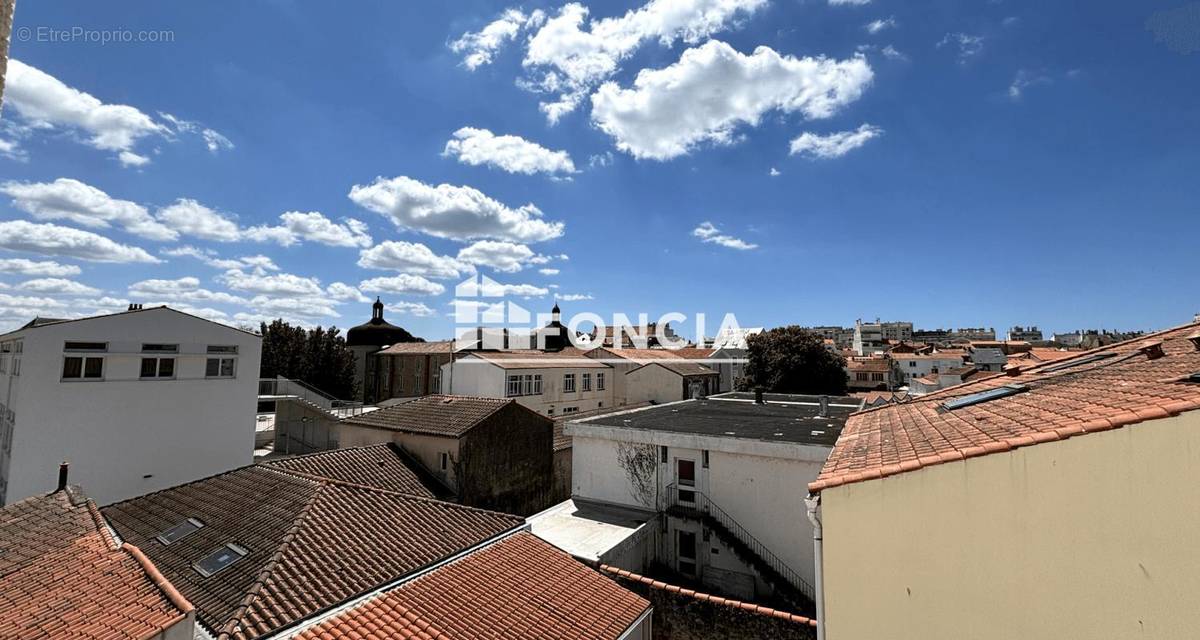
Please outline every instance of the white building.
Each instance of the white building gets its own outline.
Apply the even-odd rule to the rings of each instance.
[[[922,378],[935,374],[961,368],[964,364],[964,352],[935,352],[930,354],[892,354],[891,357],[894,363],[894,367],[898,374],[897,382],[902,385],[907,384],[915,378]]]
[[[573,443],[572,526],[567,526],[553,509],[543,519],[530,518],[534,533],[578,556],[616,565],[654,560],[729,597],[758,600],[768,597],[810,599],[814,575],[812,528],[805,514],[803,486],[817,476],[848,415],[862,406],[858,399],[767,394],[761,404],[750,394],[730,393],[699,400],[689,400],[572,421],[565,428]],[[631,523],[614,535],[613,518],[605,515],[593,528],[583,525],[587,511],[598,508],[624,513]],[[662,514],[663,526],[648,528],[653,535],[644,535],[637,513]],[[597,540],[612,540],[613,549],[596,549]],[[647,548],[631,549],[631,540]]]
[[[484,351],[465,353],[453,361],[443,365],[441,376],[442,392],[449,395],[462,395],[495,398],[514,398],[521,404],[546,416],[559,416],[614,407],[615,370],[607,364],[578,354],[523,350],[519,351]]]
[[[71,320],[36,319],[22,328],[0,336],[0,505],[54,490],[60,462],[69,461],[72,481],[88,487],[89,494],[102,505],[216,474],[253,462],[254,421],[261,346],[260,336],[163,307]]]

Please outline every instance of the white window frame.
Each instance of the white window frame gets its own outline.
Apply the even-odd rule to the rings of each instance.
[[[588,392],[592,390],[592,378],[591,373],[582,373],[582,392]]]
[[[506,380],[506,397],[516,397],[521,395],[521,388],[522,380],[520,375],[507,375]]]
[[[100,381],[104,380],[104,362],[105,358],[101,356],[88,356],[83,352],[79,352],[78,355],[66,355],[63,359],[63,367],[60,380],[65,381]],[[76,377],[67,377],[65,364],[67,360],[72,358],[76,358],[80,360],[80,375]],[[88,363],[92,360],[99,360],[101,369],[99,377],[90,377],[86,375]],[[73,354],[77,352],[70,352]]]
[[[605,377],[606,377],[604,372],[598,372],[596,375],[596,389],[599,391],[605,391]]]
[[[231,357],[218,356],[206,358],[205,369],[205,379],[232,379],[237,377],[237,358]],[[218,361],[217,374],[213,375],[209,374],[208,369],[209,363],[213,361]],[[229,362],[231,370],[228,375],[222,373],[225,362]]]
[[[139,379],[144,380],[156,380],[175,379],[177,371],[176,366],[178,364],[175,357],[167,357],[143,356],[139,365]],[[153,375],[144,375],[142,369],[147,360],[151,360],[155,363]],[[171,371],[170,375],[163,375],[162,369],[163,365],[163,361],[171,361]]]
[[[576,392],[576,379],[574,373],[563,374],[563,393],[572,393]]]

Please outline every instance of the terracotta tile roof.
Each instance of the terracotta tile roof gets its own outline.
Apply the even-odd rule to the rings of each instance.
[[[491,398],[451,395],[429,395],[415,400],[345,419],[344,423],[406,432],[459,438],[508,404],[517,404],[514,398]],[[530,415],[538,415],[530,410]]]
[[[973,376],[970,381],[908,401],[865,410],[851,417],[817,480],[809,485],[810,491],[892,475],[927,466],[1134,424],[1200,408],[1200,383],[1186,381],[1189,376],[1200,371],[1200,349],[1189,339],[1200,327],[1198,323],[1086,352],[1075,352],[1072,357],[1028,367],[1013,367],[1007,375]],[[1023,385],[1028,391],[948,411],[941,403],[1005,385]],[[1089,362],[1097,354],[1113,354],[1106,358]],[[1153,358],[1156,342],[1164,355]]]
[[[27,640],[50,638],[138,639],[153,636],[186,620],[193,608],[158,572],[133,545],[116,546],[92,502],[77,494],[59,492],[49,495],[29,498],[0,509],[0,637]]]
[[[400,355],[449,354],[453,351],[453,341],[435,341],[433,342],[416,342],[400,343],[394,344],[378,352],[379,355]]]
[[[603,572],[646,585],[653,588],[721,606],[727,606],[742,609],[749,612],[776,618],[805,626],[816,627],[818,624],[816,620],[788,612],[746,602],[725,598],[662,582],[619,568],[601,564],[599,568]]]
[[[296,640],[387,640],[401,638],[425,638],[443,640],[465,640],[547,638],[567,640],[616,640],[650,607],[650,603],[531,534],[522,532],[508,537],[387,592],[303,632]]]
[[[516,350],[512,351],[489,351],[471,352],[470,356],[464,356],[458,360],[462,362],[473,356],[505,369],[581,368],[609,368],[608,364],[571,352],[546,352],[535,350]]]
[[[344,482],[307,478],[262,466],[252,466],[108,506],[102,511],[122,538],[138,545],[197,608],[200,623],[221,638],[254,638],[287,626],[330,606],[336,605],[522,524],[521,518]],[[231,541],[249,552],[219,572],[204,578],[192,565]],[[205,526],[169,545],[163,545],[154,538],[187,518],[197,518]]]
[[[280,459],[265,461],[263,465],[286,472],[359,484],[387,490],[426,497],[438,497],[428,484],[428,480],[396,445],[390,443],[377,445],[328,451]]]
[[[888,359],[882,358],[873,358],[865,360],[848,360],[846,366],[848,370],[858,372],[858,371],[867,372],[887,372],[891,370],[892,364]]]

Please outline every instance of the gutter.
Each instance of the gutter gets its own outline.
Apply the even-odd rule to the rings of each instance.
[[[823,575],[823,535],[820,508],[821,499],[819,494],[810,494],[805,500],[807,516],[813,526],[814,554],[814,595],[816,611],[815,615],[817,622],[817,640],[825,640],[825,627],[826,619],[824,602]]]

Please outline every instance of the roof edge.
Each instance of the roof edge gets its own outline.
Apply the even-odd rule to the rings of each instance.
[[[151,581],[185,616],[194,612],[195,608],[157,568],[151,560],[135,545],[125,542],[119,547],[128,553],[138,562]]]

